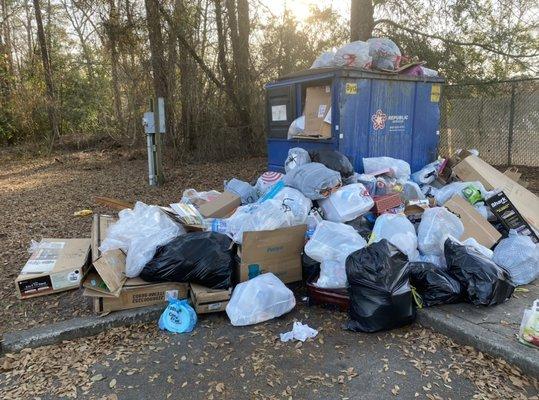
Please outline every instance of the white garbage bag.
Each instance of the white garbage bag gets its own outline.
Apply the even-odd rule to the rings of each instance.
[[[319,200],[319,204],[324,212],[325,219],[334,222],[348,222],[368,212],[374,206],[374,202],[363,184],[359,183],[354,183],[342,187],[335,191],[326,199]]]
[[[257,201],[259,197],[256,188],[252,186],[248,183],[235,178],[233,178],[225,183],[225,190],[235,194],[241,198],[241,203],[244,205],[253,203]]]
[[[479,252],[486,257],[490,259],[492,259],[494,254],[492,250],[480,244],[475,238],[471,237],[465,240],[460,242],[460,243],[464,245],[473,247]],[[453,238],[451,239],[454,241],[457,239]]]
[[[104,240],[99,248],[102,253],[114,249],[120,249],[127,253],[126,262],[126,273],[127,277],[132,278],[137,277],[145,266],[153,257],[157,248],[167,243],[177,236],[187,233],[184,228],[172,221],[158,206],[148,205],[142,202],[136,202],[134,209],[125,209],[119,212],[119,220],[110,227]]]
[[[411,169],[409,163],[403,160],[397,159],[390,157],[374,157],[370,158],[363,158],[364,174],[371,174],[387,168],[391,168],[394,172],[397,179],[405,181],[409,180],[411,172]]]
[[[433,255],[443,255],[445,239],[450,235],[456,238],[460,238],[464,232],[464,228],[462,223],[458,217],[450,212],[445,207],[436,207],[425,210],[418,228],[418,247],[422,254]]]
[[[346,266],[344,261],[340,260],[323,260],[320,264],[320,272],[318,280],[313,284],[320,288],[329,289],[333,289],[346,288],[348,284],[346,272]]]
[[[381,214],[376,220],[373,229],[371,239],[374,242],[380,242],[383,238],[387,240],[410,258],[417,257],[418,251],[417,249],[418,243],[416,232],[412,223],[403,214]]]
[[[369,48],[369,54],[372,58],[372,65],[373,69],[394,70],[398,68],[400,63],[401,55],[400,49],[398,47],[393,41],[388,38],[372,38],[367,41]]]
[[[529,236],[520,235],[511,229],[508,238],[501,240],[499,244],[495,247],[494,252],[493,261],[508,271],[513,281],[517,285],[524,285],[530,283],[539,277],[539,245],[534,243]]]
[[[293,292],[285,286],[283,282],[272,273],[267,273],[258,276],[245,282],[238,284],[233,291],[230,301],[226,307],[226,312],[233,326],[242,326],[260,323],[280,316],[290,311],[295,307],[296,303]]]
[[[356,41],[344,45],[336,51],[333,62],[335,66],[351,67],[356,68],[369,68],[372,58],[369,54],[369,46],[366,42],[360,41]]]
[[[293,224],[296,225],[305,224],[307,220],[307,216],[312,207],[312,201],[303,195],[299,190],[289,187],[284,187],[276,194],[273,200],[281,202],[281,203],[285,209],[290,209],[294,217]]]
[[[331,51],[328,51],[323,53],[319,55],[313,63],[310,69],[321,68],[326,68],[331,67],[335,65],[334,62],[335,52]]]
[[[292,187],[300,191],[307,197],[312,200],[319,200],[328,197],[331,192],[336,188],[340,187],[342,182],[340,173],[325,167],[322,163],[311,162],[306,164],[300,165],[287,172],[284,178],[284,183],[288,186]]]
[[[478,181],[472,182],[454,182],[447,185],[437,190],[434,195],[437,205],[441,206],[449,200],[455,195],[457,195],[463,198],[462,190],[471,185],[477,188],[481,193],[484,198],[487,192],[482,183]]]
[[[292,331],[287,332],[280,334],[280,340],[283,342],[287,342],[291,340],[298,340],[303,342],[309,338],[313,338],[318,335],[318,331],[310,327],[306,324],[302,324],[301,322],[294,322]]]
[[[404,201],[422,200],[426,199],[426,198],[418,184],[412,181],[408,181],[403,184],[403,188],[401,196]]]
[[[326,260],[339,260],[344,262],[346,258],[349,254],[366,246],[366,241],[356,231],[352,226],[341,223],[337,223],[324,220],[318,224],[312,237],[307,243],[305,247],[305,253],[313,259],[319,262]]]
[[[294,137],[303,133],[305,128],[305,116],[300,116],[293,121],[289,127],[287,137],[288,140],[293,139]]]
[[[288,173],[297,167],[311,162],[309,154],[305,149],[296,147],[289,149],[287,157],[284,164],[285,172]]]
[[[418,252],[415,256],[409,258],[409,261],[414,262],[425,262],[430,263],[443,270],[447,269],[447,264],[444,255],[430,255],[422,254]]]

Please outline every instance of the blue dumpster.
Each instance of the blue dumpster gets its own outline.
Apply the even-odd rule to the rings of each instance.
[[[298,72],[283,77],[266,85],[266,118],[268,165],[268,170],[284,172],[283,164],[289,149],[293,147],[301,147],[306,149],[323,148],[336,149],[348,157],[357,172],[363,172],[362,157],[388,156],[405,160],[411,164],[412,173],[436,159],[439,135],[441,85],[444,79],[437,77],[414,77],[402,75],[379,73],[347,68],[324,68]],[[302,115],[307,87],[329,85],[331,89],[331,137],[327,139],[287,139],[288,128],[294,119]]]

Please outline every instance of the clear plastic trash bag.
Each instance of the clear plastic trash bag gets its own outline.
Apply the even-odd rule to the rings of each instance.
[[[289,149],[287,157],[284,164],[285,172],[288,173],[297,167],[311,162],[309,154],[304,148],[296,147]]]
[[[306,223],[308,214],[312,207],[312,201],[303,195],[299,190],[289,187],[284,187],[276,194],[273,200],[281,202],[281,203],[285,209],[289,209],[292,213],[294,217],[293,222],[294,225],[298,225]]]
[[[382,214],[376,219],[372,233],[371,240],[374,242],[378,242],[383,239],[387,239],[387,240],[410,258],[417,257],[418,251],[417,249],[418,241],[415,229],[412,223],[403,214]]]
[[[319,163],[312,163],[300,165],[287,172],[284,179],[285,184],[298,190],[311,200],[318,200],[328,197],[331,192],[342,184],[340,173],[330,169]]]
[[[293,139],[294,137],[303,133],[305,128],[305,116],[300,116],[293,121],[289,127],[287,137],[288,140]]]
[[[358,68],[369,68],[372,58],[369,54],[369,44],[363,41],[357,41],[348,43],[339,48],[335,53],[333,62],[335,66]]]
[[[387,168],[391,168],[394,172],[397,179],[405,181],[409,180],[411,172],[409,163],[403,160],[397,159],[390,157],[374,157],[370,158],[363,158],[364,174],[371,174]]]
[[[347,222],[353,220],[369,211],[374,206],[374,202],[365,187],[360,183],[354,183],[340,188],[334,192],[326,199],[319,200],[319,204],[323,211],[326,219],[333,222]]]
[[[333,289],[346,288],[347,284],[346,267],[344,261],[340,260],[325,260],[320,263],[320,273],[318,279],[314,284],[316,286],[320,288],[329,289]]]
[[[110,227],[106,237],[99,248],[101,252],[116,249],[120,249],[127,253],[126,262],[126,273],[127,277],[133,278],[138,276],[144,267],[153,257],[158,247],[167,243],[176,237],[185,233],[185,229],[170,219],[159,207],[145,204],[138,201],[133,209],[125,209],[119,212],[119,220]]]
[[[388,38],[372,38],[367,41],[369,48],[369,54],[372,58],[372,69],[390,70],[394,70],[398,68],[401,60],[401,53],[399,48],[393,41]]]
[[[443,255],[444,243],[450,234],[455,238],[460,238],[464,232],[464,228],[462,223],[458,217],[450,212],[445,207],[436,207],[425,210],[418,228],[418,247],[422,254],[437,255]]]
[[[451,199],[455,195],[465,198],[463,194],[462,195],[462,190],[469,186],[473,186],[478,189],[481,193],[483,197],[487,194],[487,192],[483,185],[478,180],[473,182],[454,182],[447,185],[437,190],[434,196],[436,201],[437,205],[441,206]]]
[[[367,242],[359,235],[353,227],[342,223],[338,223],[327,221],[323,221],[318,224],[312,237],[307,243],[305,247],[305,253],[310,257],[317,261],[321,262],[325,260],[339,260],[344,261],[349,254],[366,246]]]
[[[227,191],[235,194],[241,198],[241,203],[244,205],[253,203],[257,201],[259,197],[256,188],[252,186],[248,183],[235,178],[233,178],[225,183],[225,191]]]
[[[284,283],[272,273],[266,273],[249,280],[241,283],[236,286],[232,294],[230,301],[226,307],[226,312],[233,326],[242,326],[260,323],[280,316],[290,311],[295,307],[296,303],[294,295],[292,291],[286,287]]]
[[[513,230],[511,230],[508,237],[500,241],[494,250],[493,261],[507,270],[516,285],[524,285],[532,282],[539,277],[539,245],[534,243],[529,236],[520,235]]]
[[[321,68],[326,68],[331,67],[335,65],[334,62],[335,52],[331,51],[327,51],[329,52],[324,52],[317,57],[310,68],[310,69]]]

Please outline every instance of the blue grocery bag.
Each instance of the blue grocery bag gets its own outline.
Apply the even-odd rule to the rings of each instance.
[[[158,324],[160,329],[175,333],[187,333],[193,330],[197,322],[197,316],[195,311],[188,303],[186,299],[181,300],[179,299],[170,299],[169,304],[160,317]]]

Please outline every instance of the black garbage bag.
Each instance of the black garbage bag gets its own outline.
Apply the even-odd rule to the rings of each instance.
[[[328,168],[332,170],[337,171],[341,174],[341,178],[345,180],[355,174],[353,166],[347,157],[341,153],[335,150],[327,149],[320,149],[318,150],[310,150],[309,153],[312,162],[316,162],[320,163],[324,165]]]
[[[372,233],[373,224],[372,224],[363,216],[361,216],[353,220],[344,223],[347,225],[349,225],[353,227],[360,236],[361,236],[368,242]]]
[[[304,282],[310,282],[319,276],[320,272],[320,262],[317,261],[308,256],[307,254],[303,253],[302,256],[302,273]]]
[[[416,290],[421,297],[425,307],[430,307],[436,305],[459,302],[462,298],[461,291],[461,286],[459,282],[445,271],[431,263],[425,262],[409,262],[408,265],[410,283]]]
[[[231,239],[227,235],[211,232],[191,232],[177,237],[168,243],[158,248],[152,260],[146,264],[139,277],[150,282],[163,281],[196,283],[214,289],[228,289],[231,285],[231,279],[234,263],[234,253]]]
[[[449,273],[459,281],[463,289],[464,298],[469,302],[475,305],[483,305],[487,306],[499,304],[510,298],[515,288],[515,284],[512,281],[508,272],[471,246],[462,245],[448,238],[444,244],[444,251]]]
[[[351,331],[372,332],[396,328],[413,322],[415,318],[415,312],[407,267],[408,260],[407,256],[383,238],[380,242],[374,243],[349,255],[346,260],[346,271],[349,284],[350,306],[349,314],[350,318],[347,327]]]

